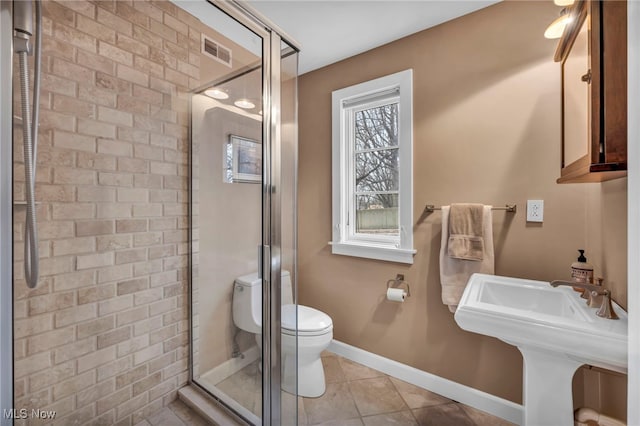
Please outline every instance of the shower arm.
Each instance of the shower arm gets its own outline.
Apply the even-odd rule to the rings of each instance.
[[[35,204],[35,187],[40,94],[41,41],[42,37],[41,31],[42,13],[40,0],[35,0],[35,12],[37,23],[35,34],[35,46],[31,50],[30,39],[34,32],[32,18],[33,13],[31,1],[13,1],[14,22],[14,52],[18,55],[20,86],[24,152],[26,215],[24,245],[24,263],[26,284],[30,289],[37,286],[39,271],[39,261],[37,227]],[[27,55],[35,54],[34,63],[33,115],[29,107],[29,73]]]

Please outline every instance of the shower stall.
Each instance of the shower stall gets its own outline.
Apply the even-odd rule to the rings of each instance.
[[[273,31],[269,33],[249,21],[235,20],[222,14],[231,10],[222,7],[218,15],[219,24],[236,36],[218,43],[218,49],[231,50],[227,46],[238,42],[246,51],[235,48],[233,60],[238,62],[231,70],[211,75],[211,79],[196,89],[190,100],[191,120],[191,169],[190,225],[192,381],[195,385],[209,392],[222,403],[253,424],[296,424],[298,403],[295,395],[281,390],[283,379],[281,341],[281,275],[288,272],[295,293],[296,273],[296,197],[297,133],[296,116],[297,50]],[[260,309],[253,305],[254,331],[242,330],[236,322],[239,295],[244,289],[235,282],[237,278],[254,276],[262,279]]]
[[[0,1],[1,142],[0,147],[0,340],[0,399],[4,413],[0,424],[136,424],[170,403],[184,386],[191,386],[229,414],[249,424],[297,425],[296,353],[282,354],[282,300],[296,300],[297,68],[299,48],[294,41],[243,2],[194,0],[76,1],[58,2],[44,0],[32,10],[22,2]],[[240,278],[254,277],[253,328],[240,327],[236,318]],[[37,67],[31,42],[25,42],[30,14],[41,39],[41,65]],[[57,413],[49,420],[16,417],[20,409]],[[38,91],[32,127],[30,116],[18,113],[30,108],[24,90]],[[296,315],[287,325],[288,339],[297,339]]]

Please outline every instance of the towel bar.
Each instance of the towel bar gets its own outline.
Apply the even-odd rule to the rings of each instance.
[[[503,207],[492,207],[492,210],[504,210],[507,212],[512,213],[516,213],[517,211],[517,205],[515,204],[509,205],[511,204],[507,204]],[[425,206],[425,212],[430,213],[431,213],[437,210],[441,210],[443,208],[441,207],[436,207],[433,205],[429,204]]]

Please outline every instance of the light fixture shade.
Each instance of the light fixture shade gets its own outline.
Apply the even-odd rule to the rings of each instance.
[[[236,101],[233,104],[240,108],[247,109],[251,109],[255,107],[255,104],[250,101],[247,99],[240,99]]]
[[[559,17],[554,20],[547,28],[544,33],[544,37],[548,39],[557,39],[561,37],[567,24],[572,20],[569,14],[565,13]]]
[[[554,0],[555,5],[560,6],[568,6],[572,5],[575,1],[576,0]]]
[[[220,89],[213,87],[215,88],[211,88],[204,91],[205,95],[206,95],[212,98],[221,100],[228,99],[229,95],[224,91]]]

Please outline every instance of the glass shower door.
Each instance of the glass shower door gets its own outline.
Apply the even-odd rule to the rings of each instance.
[[[221,4],[221,10],[216,9],[216,22],[211,24],[219,33],[214,42],[220,47],[233,50],[233,66],[212,68],[210,83],[195,90],[191,98],[191,239],[192,381],[251,424],[297,425],[297,318],[288,318],[285,330],[281,328],[281,304],[295,304],[296,270],[296,237],[295,233],[297,145],[296,105],[297,51],[282,43],[280,37],[248,21],[238,22],[230,17],[235,10],[233,6]],[[283,344],[288,345],[286,366],[284,362]],[[281,390],[286,379],[288,392]]]
[[[192,339],[193,381],[251,423],[261,424],[262,410],[261,346],[262,342],[261,303],[262,283],[259,267],[263,243],[263,152],[264,148],[263,91],[265,35],[255,33],[217,8],[209,7],[211,15],[211,37],[203,40],[214,55],[226,54],[230,63],[224,64],[212,57],[206,80],[211,82],[196,90],[191,99],[191,167]],[[236,319],[233,314],[234,303],[243,309]]]

